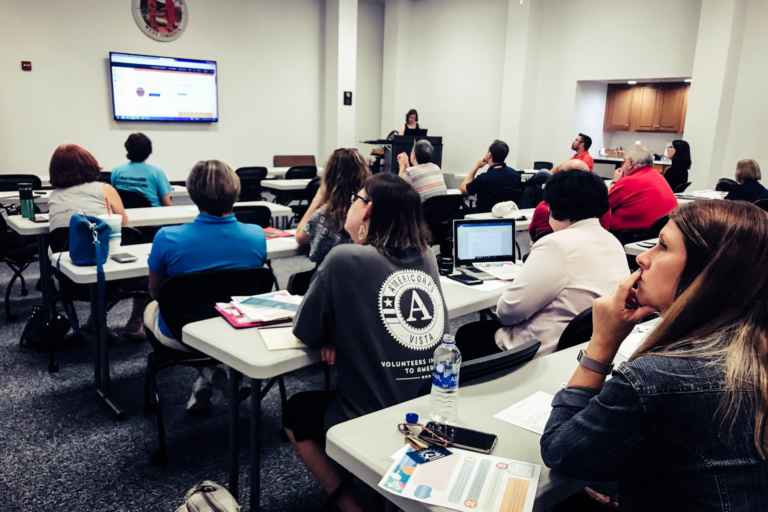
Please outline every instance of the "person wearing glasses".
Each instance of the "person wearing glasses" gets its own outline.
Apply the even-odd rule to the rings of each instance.
[[[661,510],[734,511],[753,512],[768,510],[768,436],[765,428],[768,417],[768,319],[768,220],[764,211],[754,205],[739,201],[705,200],[685,204],[672,212],[656,246],[636,257],[641,268],[623,281],[613,293],[596,300],[593,305],[593,332],[566,387],[555,394],[549,419],[540,442],[543,462],[559,474],[585,481],[618,481],[619,509],[636,511]],[[655,311],[663,318],[626,363],[613,366],[618,349],[636,324]]]
[[[337,367],[337,391],[313,391],[296,394],[288,401],[284,421],[286,431],[298,454],[329,495],[333,504],[342,510],[359,510],[363,509],[345,489],[347,481],[324,452],[325,432],[333,425],[413,398],[423,393],[431,378],[431,360],[434,349],[448,329],[448,321],[435,258],[428,248],[429,235],[423,220],[420,198],[414,189],[400,177],[390,174],[378,174],[368,179],[360,190],[353,195],[344,227],[355,243],[335,246],[323,261],[295,317],[293,334],[309,347],[320,349],[322,361]]]

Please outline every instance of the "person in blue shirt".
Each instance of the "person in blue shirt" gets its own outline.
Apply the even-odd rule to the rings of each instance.
[[[504,141],[496,140],[489,146],[487,153],[478,161],[459,186],[462,193],[470,195],[477,194],[477,212],[490,212],[496,203],[514,199],[518,201],[522,193],[521,174],[514,169],[506,165],[505,161],[509,151],[508,145]]]
[[[218,160],[209,160],[196,163],[188,177],[186,183],[191,198],[200,210],[198,217],[190,224],[166,227],[158,231],[154,239],[148,261],[149,271],[149,294],[154,299],[144,311],[144,324],[161,344],[180,351],[191,351],[189,347],[176,340],[161,316],[157,301],[161,284],[166,279],[176,275],[216,269],[255,268],[262,267],[267,259],[266,235],[259,225],[239,223],[233,212],[233,206],[240,192],[240,180],[230,166]],[[204,412],[209,409],[212,392],[212,381],[214,373],[204,369],[195,383],[186,409],[191,412]]]
[[[125,146],[129,162],[115,168],[111,171],[111,183],[119,191],[137,192],[145,196],[152,206],[172,206],[172,188],[164,172],[159,168],[145,162],[152,152],[152,144],[150,139],[142,133],[133,133],[126,139]]]

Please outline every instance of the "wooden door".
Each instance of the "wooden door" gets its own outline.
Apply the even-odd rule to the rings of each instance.
[[[686,113],[688,88],[687,84],[659,84],[658,89],[658,93],[659,99],[658,103],[657,124],[656,131],[682,133],[684,126]]]
[[[605,131],[626,131],[630,129],[631,125],[632,103],[632,89],[629,85],[615,84],[609,84],[608,88],[604,124]]]
[[[632,128],[636,131],[656,131],[658,122],[658,106],[657,104],[659,99],[655,85],[649,84],[645,85],[636,86],[633,91],[632,114]]]

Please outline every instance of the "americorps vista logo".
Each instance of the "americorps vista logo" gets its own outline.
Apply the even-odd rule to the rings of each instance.
[[[420,270],[402,270],[393,273],[385,280],[379,292],[378,305],[380,315],[386,329],[402,346],[414,350],[424,350],[434,347],[441,339],[445,326],[445,317],[442,297],[437,285],[430,275]]]
[[[132,0],[132,12],[135,22],[145,35],[155,40],[163,42],[173,41],[180,37],[186,28],[188,21],[188,13],[186,0]]]

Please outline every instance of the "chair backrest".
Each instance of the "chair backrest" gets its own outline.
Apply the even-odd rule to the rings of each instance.
[[[480,380],[491,380],[508,374],[534,358],[542,342],[534,340],[525,343],[511,350],[498,352],[498,353],[462,362],[460,372],[462,385]]]
[[[120,189],[117,190],[125,208],[133,208],[152,207],[151,203],[145,195],[139,192]]]
[[[661,230],[666,224],[668,221],[668,216],[663,216],[655,221],[648,229],[640,230],[629,230],[619,231],[611,230],[611,232],[620,242],[623,245],[658,237]]]
[[[691,182],[684,182],[686,183],[681,183],[674,187],[673,189],[673,193],[683,193],[691,184]]]
[[[104,183],[111,184],[111,172],[110,172],[103,171],[99,173],[99,181],[103,182]]]
[[[239,222],[250,224],[255,224],[265,228],[271,225],[271,210],[265,206],[234,206],[234,213]]]
[[[218,314],[215,309],[216,302],[229,302],[232,296],[245,296],[270,292],[274,286],[274,277],[270,268],[212,270],[172,276],[161,285],[158,300],[161,314],[175,339],[182,340],[181,329],[188,323],[214,317]]]
[[[766,211],[768,211],[768,199],[761,199],[754,202],[755,205]]]
[[[261,194],[262,190],[261,185],[261,181],[267,177],[267,167],[251,166],[253,167],[240,167],[235,171],[239,178],[241,183],[240,201],[247,201],[262,200]]]
[[[176,180],[174,181],[170,181],[170,184],[173,185],[178,186],[182,186],[186,187],[186,181],[184,180]]]
[[[462,195],[453,194],[449,195],[435,196],[426,200],[422,205],[425,221],[432,235],[432,242],[440,245],[440,250],[441,254],[448,255],[452,254],[452,225],[454,219],[461,219],[463,215],[462,207],[463,203],[463,199]]]
[[[534,208],[543,200],[543,192],[544,186],[552,174],[547,172],[543,171],[537,173],[533,176],[523,183],[523,190],[518,205],[521,209]]]
[[[550,170],[554,167],[553,162],[545,161],[534,161],[533,164],[533,168],[534,170],[538,170],[543,169]]]
[[[286,288],[288,292],[294,295],[305,295],[308,290],[312,280],[316,272],[316,268],[313,269],[292,274],[289,278]]]
[[[40,177],[32,174],[0,174],[0,191],[7,192],[17,191],[20,183],[31,183],[33,190],[38,190],[42,188],[42,183]]]
[[[273,167],[309,166],[316,166],[316,161],[314,155],[273,155]]]
[[[738,186],[738,182],[732,179],[728,178],[722,178],[718,180],[718,181],[715,187],[715,191],[728,192],[734,190]]]
[[[592,308],[590,307],[577,315],[569,322],[565,329],[561,334],[556,347],[556,351],[562,350],[588,341],[592,335]]]
[[[317,177],[317,168],[313,165],[309,166],[294,166],[288,169],[285,174],[285,179],[309,179]]]
[[[521,202],[521,198],[524,190],[518,186],[510,186],[508,187],[499,187],[485,192],[485,197],[478,196],[478,211],[491,211],[493,206],[501,202],[512,201],[519,206]]]

